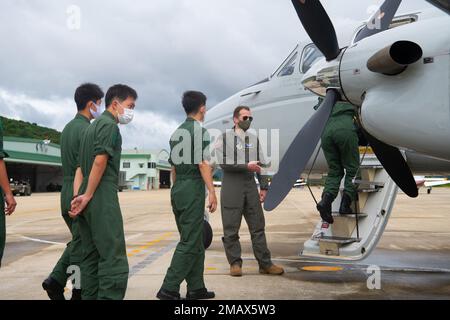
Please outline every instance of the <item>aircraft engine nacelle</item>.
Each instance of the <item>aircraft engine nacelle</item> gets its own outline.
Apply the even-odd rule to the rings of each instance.
[[[348,48],[341,59],[340,76],[343,98],[360,108],[361,121],[367,131],[380,140],[393,145],[444,159],[450,159],[450,98],[448,93],[450,89],[450,34],[441,28],[447,26],[446,30],[450,30],[450,19],[446,16],[441,18],[427,20],[420,23],[392,29],[360,41]]]

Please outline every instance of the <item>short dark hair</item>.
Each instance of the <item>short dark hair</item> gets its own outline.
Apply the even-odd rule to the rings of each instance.
[[[132,98],[136,100],[137,100],[138,96],[136,91],[132,88],[126,85],[121,84],[117,84],[109,88],[106,95],[105,102],[105,106],[108,108],[116,98],[118,101],[122,102],[131,97]]]
[[[187,115],[199,113],[198,112],[201,106],[206,105],[207,98],[202,92],[194,91],[188,91],[183,94],[182,100],[182,104],[185,111]]]
[[[80,111],[84,110],[89,102],[93,101],[97,101],[103,98],[104,97],[104,93],[100,87],[98,85],[90,83],[85,83],[78,87],[75,92],[74,99],[76,103],[78,111]]]
[[[233,117],[235,118],[239,118],[240,113],[243,109],[244,110],[250,111],[250,108],[246,106],[239,106],[234,110]]]

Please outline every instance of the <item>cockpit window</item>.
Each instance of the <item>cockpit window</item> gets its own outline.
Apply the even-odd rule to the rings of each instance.
[[[297,62],[298,52],[295,52],[295,54],[289,58],[278,74],[278,77],[290,76],[291,75],[294,73],[296,62]]]
[[[311,45],[306,46],[304,50],[303,51],[302,61],[300,66],[300,70],[302,73],[306,73],[317,60],[323,57],[323,55],[314,44],[309,44]]]
[[[274,77],[276,75],[281,73],[282,69],[283,69],[290,63],[288,63],[291,59],[291,58],[297,54],[298,44],[294,49],[283,62],[271,75],[270,78]],[[295,62],[297,61],[295,60],[294,60]]]

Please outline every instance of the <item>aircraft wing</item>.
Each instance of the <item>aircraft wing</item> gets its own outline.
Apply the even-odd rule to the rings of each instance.
[[[450,14],[450,0],[425,0],[435,6],[444,11],[448,14]]]
[[[433,187],[446,185],[450,184],[450,180],[442,180],[440,181],[426,181],[424,185],[426,186],[424,187]]]

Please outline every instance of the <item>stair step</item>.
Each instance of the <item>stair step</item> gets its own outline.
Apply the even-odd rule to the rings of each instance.
[[[385,183],[384,182],[380,182],[365,180],[360,180],[354,179],[353,182],[355,185],[364,186],[374,187],[377,188],[377,187],[380,188],[384,187]]]
[[[381,165],[371,164],[362,164],[361,166],[360,164],[360,169],[383,169],[384,167],[380,164]]]
[[[379,192],[381,188],[374,188],[370,189],[366,188],[360,188],[359,190],[358,188],[358,193],[374,193]]]
[[[368,216],[368,214],[366,213],[361,213],[345,214],[341,214],[338,212],[334,212],[331,214],[335,217],[341,217],[356,218],[357,215],[359,219],[360,218],[364,218]]]
[[[378,192],[383,188],[381,187],[369,188],[365,187],[359,187],[357,190],[358,193],[374,193]],[[340,190],[341,192],[345,190],[344,188],[340,188]]]
[[[349,244],[362,241],[360,240],[362,239],[354,238],[339,237],[333,236],[321,236],[316,239],[320,241],[318,242],[322,242],[333,243],[343,245]]]
[[[376,169],[382,169],[383,167],[379,161],[376,156],[368,156],[366,155],[361,165],[361,168],[366,168],[371,169],[369,168]]]

